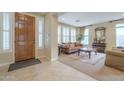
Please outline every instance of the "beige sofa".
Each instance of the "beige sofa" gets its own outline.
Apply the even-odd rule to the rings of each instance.
[[[115,50],[109,50],[111,51],[106,51],[106,57],[105,64],[108,66],[110,66],[124,71],[124,52]]]
[[[71,53],[77,52],[78,50],[79,49],[83,47],[83,45],[79,43],[66,43],[62,44],[63,48],[62,52],[63,50],[63,52],[68,54]]]

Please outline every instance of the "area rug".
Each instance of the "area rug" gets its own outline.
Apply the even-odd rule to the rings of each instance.
[[[28,59],[30,60],[26,60],[18,62],[11,64],[10,65],[8,71],[12,71],[15,70],[26,67],[37,64],[41,63],[42,62],[38,59]]]
[[[60,60],[62,62],[64,61],[64,62],[70,61],[71,63],[72,61],[79,61],[79,62],[86,63],[86,64],[91,64],[91,65],[94,65],[101,61],[100,60],[104,59],[105,56],[105,54],[98,53],[97,55],[94,53],[91,54],[91,58],[89,59],[89,55],[85,53],[82,53],[79,57],[77,54],[66,55],[66,59],[65,56],[63,56],[60,58]],[[73,60],[71,61],[71,60]],[[64,60],[63,60],[64,59]]]

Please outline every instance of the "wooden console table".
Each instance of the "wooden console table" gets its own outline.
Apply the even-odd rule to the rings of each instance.
[[[94,48],[98,51],[96,52],[103,53],[105,52],[106,44],[107,43],[93,43],[92,46]]]

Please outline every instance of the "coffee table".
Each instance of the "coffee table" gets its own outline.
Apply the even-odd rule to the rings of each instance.
[[[89,54],[89,60],[91,57],[91,52],[95,52],[96,55],[97,53],[96,49],[92,48],[81,48],[79,49],[78,50],[78,57],[80,54],[80,52],[85,52]]]

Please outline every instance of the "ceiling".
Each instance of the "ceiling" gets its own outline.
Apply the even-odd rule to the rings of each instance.
[[[64,13],[60,15],[59,14],[58,20],[59,22],[71,25],[78,27],[80,27],[94,24],[101,23],[105,22],[119,19],[124,18],[124,13],[122,12],[68,12]]]

